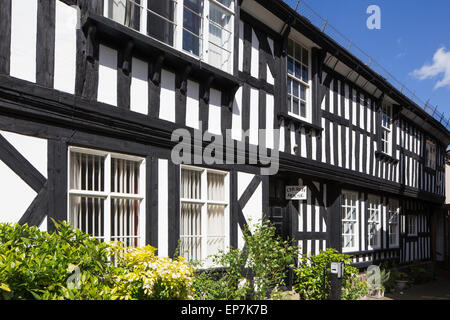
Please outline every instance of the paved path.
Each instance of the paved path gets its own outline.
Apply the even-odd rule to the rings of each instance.
[[[419,285],[415,285],[404,292],[403,296],[398,293],[385,295],[393,300],[450,300],[450,276],[437,276],[435,280],[431,282],[425,284]]]
[[[419,285],[414,285],[405,291],[403,295],[401,295],[398,293],[392,293],[386,294],[384,299],[374,299],[370,298],[367,300],[450,300],[450,273],[444,273],[440,272],[436,277],[436,279],[428,283],[423,284]]]

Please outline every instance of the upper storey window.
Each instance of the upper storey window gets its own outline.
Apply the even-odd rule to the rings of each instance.
[[[390,155],[392,152],[392,106],[388,105],[384,105],[382,109],[381,126],[381,151],[385,153]]]
[[[233,46],[234,4],[233,0],[126,0],[105,0],[108,4],[105,15],[114,20],[129,27],[137,30],[155,39],[173,47],[226,72],[232,73]]]
[[[288,91],[288,110],[290,114],[305,120],[310,121],[311,117],[309,92],[310,90],[310,82],[309,84],[310,75],[309,50],[293,40],[289,39],[288,44],[288,52],[287,71],[288,77],[287,81]]]
[[[432,169],[436,169],[436,147],[435,143],[430,140],[427,140],[426,143],[426,166]]]

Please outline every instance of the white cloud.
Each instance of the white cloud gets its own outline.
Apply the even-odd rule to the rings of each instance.
[[[412,73],[413,76],[421,80],[430,79],[434,78],[443,73],[443,79],[439,80],[436,84],[434,88],[435,89],[441,88],[446,86],[450,87],[450,51],[447,51],[445,47],[441,47],[441,48],[437,50],[433,57],[433,64],[426,64],[419,69],[414,70]]]

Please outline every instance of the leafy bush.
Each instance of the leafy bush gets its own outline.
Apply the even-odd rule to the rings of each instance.
[[[342,300],[358,300],[365,296],[369,293],[368,285],[367,281],[358,276],[352,276],[351,281],[348,282],[343,285],[342,290],[341,296]]]
[[[120,248],[116,245],[105,244],[73,228],[65,222],[59,224],[55,223],[57,232],[52,233],[42,232],[35,227],[6,224],[0,224],[0,299],[45,299],[58,300],[62,299],[79,300],[154,299],[186,299],[190,297],[193,270],[181,259],[174,261],[170,259],[156,257],[154,247],[138,248]],[[116,265],[111,263],[111,254],[115,254]]]
[[[149,246],[141,248],[125,248],[117,244],[112,246],[112,250],[115,254],[117,267],[116,272],[120,290],[121,293],[128,298],[143,299],[191,299],[191,288],[193,280],[193,268],[184,262],[184,258],[180,257],[176,260],[155,256],[156,248]]]
[[[327,249],[326,251],[322,251],[317,255],[308,257],[303,255],[299,258],[299,265],[294,270],[296,276],[295,289],[300,294],[300,299],[307,300],[315,300],[328,299],[330,293],[331,283],[331,275],[330,271],[332,262],[341,262],[345,264],[342,286],[342,292],[341,296],[343,300],[353,300],[358,299],[364,296],[368,293],[368,286],[366,282],[358,277],[359,271],[357,268],[350,266],[351,262],[351,255],[339,254],[335,249]]]
[[[265,220],[256,224],[252,234],[246,227],[243,234],[246,245],[246,250],[231,249],[227,252],[221,252],[211,258],[212,264],[222,268],[218,270],[206,270],[196,274],[194,284],[197,299],[253,299],[265,299],[279,291],[280,286],[285,284],[286,273],[293,265],[296,248],[291,245],[289,241],[285,241],[276,235],[276,228],[269,222]]]
[[[65,222],[57,225],[58,232],[52,233],[41,232],[37,227],[33,227],[7,224],[0,224],[0,282],[3,288],[1,298],[8,299],[117,299],[115,292],[111,285],[111,268],[108,264],[108,246],[90,237],[78,230],[74,230]],[[79,278],[79,288],[69,289],[67,281],[75,266],[81,270]]]
[[[214,266],[222,266],[219,268],[212,268],[197,270],[194,279],[195,300],[240,300],[245,299],[250,292],[250,286],[246,279],[247,271],[243,267],[246,262],[246,256],[243,251],[236,249],[231,249],[227,252],[222,252],[210,258]],[[197,262],[192,264],[198,267],[204,267],[204,263]]]
[[[298,251],[296,247],[292,246],[290,242],[282,239],[276,235],[276,228],[268,220],[258,224],[252,235],[246,228],[244,235],[244,239],[246,243],[248,252],[247,267],[251,269],[254,275],[254,297],[257,299],[262,299],[268,296],[269,293],[276,293],[285,283],[286,274],[289,268],[294,267],[294,259]]]

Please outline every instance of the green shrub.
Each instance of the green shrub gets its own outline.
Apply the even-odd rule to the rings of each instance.
[[[254,298],[261,299],[267,297],[269,293],[275,294],[279,291],[280,287],[285,285],[286,276],[288,269],[294,267],[294,259],[298,251],[296,247],[292,246],[290,240],[284,240],[280,237],[276,235],[276,228],[269,221],[265,221],[257,225],[252,235],[246,228],[244,234],[244,238],[248,252],[247,267],[252,270],[254,277]]]
[[[193,270],[182,259],[174,260],[156,257],[154,248],[148,246],[143,248],[120,248],[116,245],[102,243],[78,230],[74,230],[69,224],[63,222],[59,224],[55,223],[57,231],[52,233],[42,232],[35,227],[6,224],[0,224],[0,299],[86,300],[147,299],[189,299],[191,294],[192,278]],[[111,263],[112,253],[116,259],[116,266]]]
[[[291,245],[289,241],[282,240],[276,233],[275,227],[269,221],[265,220],[256,224],[252,234],[247,227],[243,233],[246,246],[245,250],[235,249],[220,253],[210,258],[214,266],[222,268],[219,270],[206,270],[196,274],[194,284],[197,299],[224,299],[228,300],[245,299],[265,299],[277,294],[281,285],[285,284],[286,274],[289,268],[293,266],[296,248]]]
[[[339,254],[335,249],[327,249],[326,251],[322,251],[317,255],[307,257],[303,254],[299,259],[299,265],[294,270],[296,276],[295,285],[295,290],[300,294],[300,299],[307,300],[315,300],[328,299],[330,293],[331,281],[331,275],[330,271],[332,262],[341,262],[345,264],[343,281],[342,282],[342,291],[341,296],[343,300],[355,300],[365,296],[368,292],[368,287],[367,282],[358,277],[359,271],[357,268],[350,266],[351,262],[351,255]]]
[[[353,276],[350,281],[346,280],[349,281],[343,285],[342,290],[341,296],[342,300],[358,300],[365,296],[369,293],[368,285],[367,281],[357,276]]]
[[[118,244],[112,244],[112,250],[115,255],[117,268],[115,269],[117,282],[117,286],[124,297],[142,300],[150,299],[165,300],[171,300],[175,299],[180,300],[192,299],[193,268],[191,267],[180,256],[176,261],[166,257],[159,257],[155,255],[156,248],[149,246],[138,248],[125,248]]]
[[[72,229],[66,222],[57,225],[57,232],[53,233],[41,232],[37,227],[33,227],[7,224],[0,224],[0,282],[10,290],[2,290],[2,298],[9,299],[115,299],[114,291],[111,285],[111,268],[108,264],[108,245],[88,236],[80,231]],[[67,281],[76,265],[80,271],[80,288],[68,289]]]
[[[220,268],[210,268],[196,271],[194,278],[194,283],[195,299],[200,300],[244,300],[250,292],[250,284],[246,281],[247,271],[243,267],[246,261],[246,257],[243,251],[236,249],[231,249],[227,252],[222,252],[210,258],[214,266],[220,266]],[[192,264],[198,267],[203,267],[204,263],[197,262]]]

